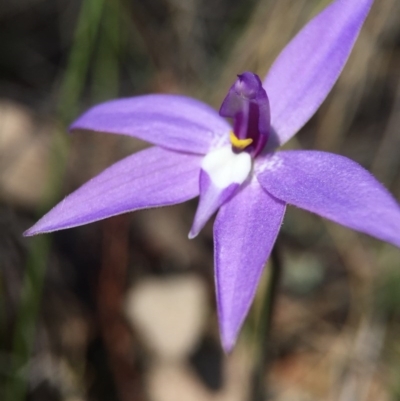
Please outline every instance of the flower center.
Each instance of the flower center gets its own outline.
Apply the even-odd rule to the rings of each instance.
[[[233,131],[230,135],[230,140],[234,151],[238,152],[245,151],[249,153],[252,157],[256,157],[263,149],[267,142],[270,130],[270,114],[269,101],[266,93],[258,76],[250,72],[245,72],[237,76],[238,78],[229,91],[222,104],[219,112],[221,116],[234,119],[234,126]]]

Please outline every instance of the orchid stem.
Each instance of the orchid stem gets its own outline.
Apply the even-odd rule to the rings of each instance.
[[[250,401],[265,401],[268,394],[268,387],[266,377],[266,372],[271,360],[271,332],[273,316],[275,309],[279,284],[282,272],[282,266],[277,245],[274,246],[271,256],[271,261],[270,272],[268,280],[268,284],[265,290],[258,330],[258,341],[256,361],[254,368],[251,386]]]

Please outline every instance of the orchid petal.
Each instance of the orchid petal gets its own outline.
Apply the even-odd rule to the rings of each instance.
[[[345,64],[364,21],[374,0],[336,0],[308,23],[284,49],[273,64],[264,82],[271,106],[271,124],[276,137],[271,139],[278,142],[273,145],[281,145],[290,139],[314,114],[326,97],[335,83]]]
[[[315,213],[350,228],[363,232],[400,247],[400,207],[388,191],[367,171],[355,162],[345,157],[329,153],[316,151],[286,151],[279,152],[259,163],[257,167],[257,177],[263,188],[277,198],[283,201]]]
[[[203,154],[207,153],[214,144],[224,140],[228,142],[228,135],[231,129],[228,123],[211,107],[199,101],[185,96],[157,94],[108,101],[92,108],[75,121],[70,128],[75,129],[83,129],[132,136],[172,150]]]
[[[196,237],[213,214],[218,210],[218,208],[234,195],[240,186],[239,184],[233,183],[225,188],[219,188],[214,185],[208,174],[201,170],[200,177],[200,199],[191,229],[188,236],[190,240]]]
[[[252,166],[251,157],[248,153],[244,152],[237,154],[232,151],[231,146],[227,146],[213,151],[207,154],[204,158],[201,165],[202,168],[200,176],[200,199],[192,227],[189,234],[189,238],[194,238],[204,226],[210,217],[216,212],[218,208],[232,196],[249,175]]]
[[[222,343],[225,350],[230,351],[234,345],[239,331],[247,314],[254,297],[265,264],[270,254],[280,228],[285,210],[285,204],[273,198],[261,188],[256,179],[239,191],[232,199],[222,206],[217,216],[214,227],[215,274],[218,310]]]
[[[130,156],[116,163],[91,180],[67,197],[57,205],[32,227],[24,233],[28,236],[78,226],[130,211],[146,208],[170,205],[186,201],[198,195],[198,176],[200,169],[201,157],[173,152],[161,148],[153,147]]]

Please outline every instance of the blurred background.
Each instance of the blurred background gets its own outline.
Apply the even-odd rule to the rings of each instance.
[[[234,352],[227,356],[221,351],[218,334],[213,277],[212,221],[194,241],[186,239],[198,201],[167,208],[139,212],[29,240],[21,235],[35,220],[63,197],[115,161],[148,145],[132,138],[88,132],[67,135],[66,126],[91,105],[111,98],[155,92],[180,93],[195,97],[218,107],[237,74],[249,69],[263,77],[280,50],[307,21],[327,4],[327,0],[0,0],[0,399],[6,401],[109,401],[248,401],[250,379],[258,351],[256,342],[265,278]],[[375,401],[400,400],[400,251],[389,245],[351,231],[300,210],[289,207],[277,245],[284,269],[269,342],[270,353],[264,376],[268,384],[268,400]],[[324,150],[348,156],[366,167],[400,199],[400,1],[376,0],[342,76],[320,110],[287,147]]]

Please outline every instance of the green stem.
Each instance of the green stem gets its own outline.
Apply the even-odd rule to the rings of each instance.
[[[66,71],[60,90],[59,116],[64,124],[68,124],[72,116],[76,115],[78,108],[78,100],[82,92],[86,79],[89,68],[90,59],[94,49],[103,12],[105,0],[85,0],[82,5],[75,33],[74,44],[71,50]]]
[[[256,362],[254,368],[251,386],[250,401],[264,401],[268,393],[268,387],[265,377],[268,366],[270,362],[270,346],[272,321],[275,308],[279,284],[282,272],[282,267],[276,244],[271,254],[271,263],[268,284],[265,290],[258,330],[258,338]]]
[[[39,309],[47,264],[43,258],[43,254],[47,254],[50,247],[50,242],[48,238],[44,236],[33,238],[26,265],[26,269],[22,288],[20,306],[18,317],[14,329],[14,333],[10,378],[5,389],[4,401],[21,401],[25,399],[27,387],[27,382],[26,377],[32,348],[34,343],[36,322]]]
[[[30,240],[30,249],[27,259],[24,279],[22,284],[20,305],[14,328],[14,332],[9,373],[10,377],[4,388],[4,397],[0,397],[4,401],[22,401],[26,398],[31,354],[34,344],[36,325],[41,303],[43,289],[51,245],[51,236],[40,236]],[[60,100],[58,114],[64,126],[77,106],[77,101],[82,91],[89,65],[90,55],[95,44],[95,39],[101,18],[104,0],[85,0],[82,6],[76,30],[75,38],[60,94]],[[65,171],[68,149],[68,142],[59,130],[55,130],[51,156],[57,156],[51,164],[51,175],[49,182],[44,204],[40,209],[47,209],[47,205],[52,203],[58,198],[61,188],[60,184]]]

